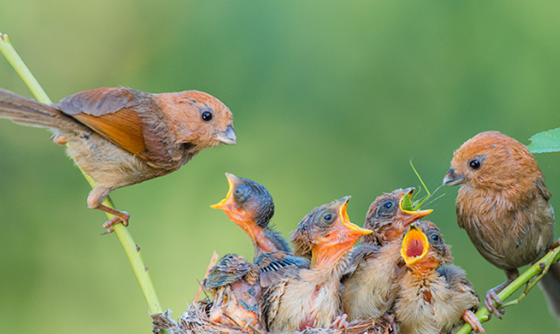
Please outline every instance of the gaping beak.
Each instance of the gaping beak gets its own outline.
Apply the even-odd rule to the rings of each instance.
[[[464,181],[464,175],[460,175],[456,174],[454,169],[450,168],[446,174],[443,180],[443,185],[446,186],[450,186],[459,185],[463,183]]]
[[[232,125],[228,126],[226,130],[221,132],[216,132],[215,135],[216,139],[222,142],[223,144],[230,145],[236,144],[236,134],[232,126],[230,126]]]
[[[228,205],[229,203],[233,201],[233,195],[232,197],[233,190],[239,179],[234,175],[230,173],[226,173],[226,176],[228,180],[229,188],[228,192],[225,198],[218,203],[210,206],[211,208],[218,209],[227,210],[230,205]]]
[[[349,201],[351,197],[347,196],[339,200],[340,205],[339,210],[339,214],[342,220],[342,225],[348,229],[346,233],[349,238],[356,239],[356,241],[362,236],[372,233],[373,231],[366,229],[362,228],[351,222],[348,216],[347,211],[347,206]]]
[[[426,210],[419,210],[413,211],[407,210],[403,208],[403,201],[405,198],[405,196],[407,196],[410,203],[412,202],[412,195],[415,189],[415,188],[412,187],[410,188],[405,189],[405,195],[401,199],[399,203],[399,207],[401,211],[407,215],[405,222],[412,222],[423,218],[427,216],[433,212],[433,210],[432,209]]]
[[[407,265],[413,264],[421,260],[427,253],[429,248],[429,244],[428,240],[426,236],[416,225],[417,224],[412,224],[408,231],[403,239],[401,251],[401,255]]]

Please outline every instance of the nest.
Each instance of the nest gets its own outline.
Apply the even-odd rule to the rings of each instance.
[[[210,321],[208,316],[211,303],[207,301],[200,301],[195,304],[191,304],[181,317],[176,321],[170,318],[171,312],[170,310],[160,314],[156,314],[152,315],[153,329],[153,333],[160,334],[166,331],[171,334],[214,334],[218,333],[233,334],[266,334],[270,332],[250,326],[246,328],[235,326],[231,326]],[[361,333],[374,334],[397,334],[393,328],[393,324],[390,320],[383,318],[378,319],[356,320],[349,323],[348,328],[339,330],[331,329],[309,328],[303,331],[295,333],[310,334],[357,334]]]

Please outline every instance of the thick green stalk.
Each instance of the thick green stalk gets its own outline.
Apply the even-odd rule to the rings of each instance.
[[[537,276],[542,272],[544,267],[543,264],[560,262],[560,247],[549,253],[528,269],[502,291],[497,295],[503,302],[512,295],[516,291],[525,286],[529,281]],[[487,322],[489,319],[490,311],[485,307],[477,311],[476,315],[481,322],[482,323]],[[472,328],[467,322],[456,334],[467,334],[471,332]]]
[[[142,259],[139,248],[135,243],[128,229],[121,224],[116,224],[114,227],[115,232],[119,239],[129,259],[148,305],[150,313],[154,314],[163,312],[150,277],[147,268]],[[52,103],[40,85],[31,73],[8,40],[8,35],[0,33],[0,50],[25,82],[38,101],[48,104]],[[80,169],[80,170],[92,188],[93,186],[93,180],[87,175]],[[108,196],[106,200],[103,204],[112,208],[115,208]],[[107,214],[109,219],[114,216]]]

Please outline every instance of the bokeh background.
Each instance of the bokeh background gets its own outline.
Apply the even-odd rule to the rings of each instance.
[[[5,0],[0,3],[0,32],[8,33],[13,44],[54,101],[79,91],[105,86],[125,86],[152,92],[204,90],[220,98],[234,113],[239,145],[206,150],[175,174],[113,192],[113,201],[132,215],[130,231],[141,248],[163,307],[172,309],[178,318],[192,299],[214,249],[221,255],[233,252],[252,258],[252,246],[244,233],[221,212],[208,207],[224,197],[228,188],[224,172],[252,179],[266,186],[275,199],[277,228],[287,235],[310,209],[345,195],[353,195],[348,215],[360,225],[371,202],[381,193],[420,184],[408,164],[411,158],[431,190],[439,186],[455,149],[479,131],[498,130],[526,143],[532,134],[560,126],[560,3],[556,1],[527,2],[519,1],[419,1],[194,1],[100,0],[96,1],[44,0]],[[116,235],[100,236],[105,215],[85,207],[89,186],[61,148],[51,143],[48,131],[22,127],[0,119],[0,328],[7,333],[150,333],[151,326],[145,301]],[[458,188],[443,188],[436,195],[446,194],[428,207],[436,209],[430,218],[440,226],[459,265],[466,269],[479,294],[503,281],[503,274],[482,259],[456,224],[454,202]],[[494,319],[485,325],[487,333],[555,333],[560,329],[547,310],[541,291],[536,290],[520,305],[508,309],[503,321]],[[560,154],[537,155],[553,197],[551,203],[560,208]],[[0,58],[0,87],[29,96],[28,90],[4,58]]]

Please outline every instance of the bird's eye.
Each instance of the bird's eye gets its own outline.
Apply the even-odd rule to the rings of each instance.
[[[383,208],[389,209],[394,205],[390,202],[386,202],[383,206],[385,207]]]
[[[331,221],[332,219],[332,215],[330,214],[325,215],[323,218],[325,221]]]
[[[206,111],[201,114],[201,116],[202,120],[206,122],[208,122],[212,120],[213,116],[211,112],[207,111]]]
[[[481,166],[481,164],[479,160],[478,159],[474,159],[469,162],[470,169],[471,167],[474,170],[476,170],[480,168]]]
[[[438,242],[439,242],[440,239],[438,235],[437,234],[433,234],[429,237],[433,240],[431,241]]]

